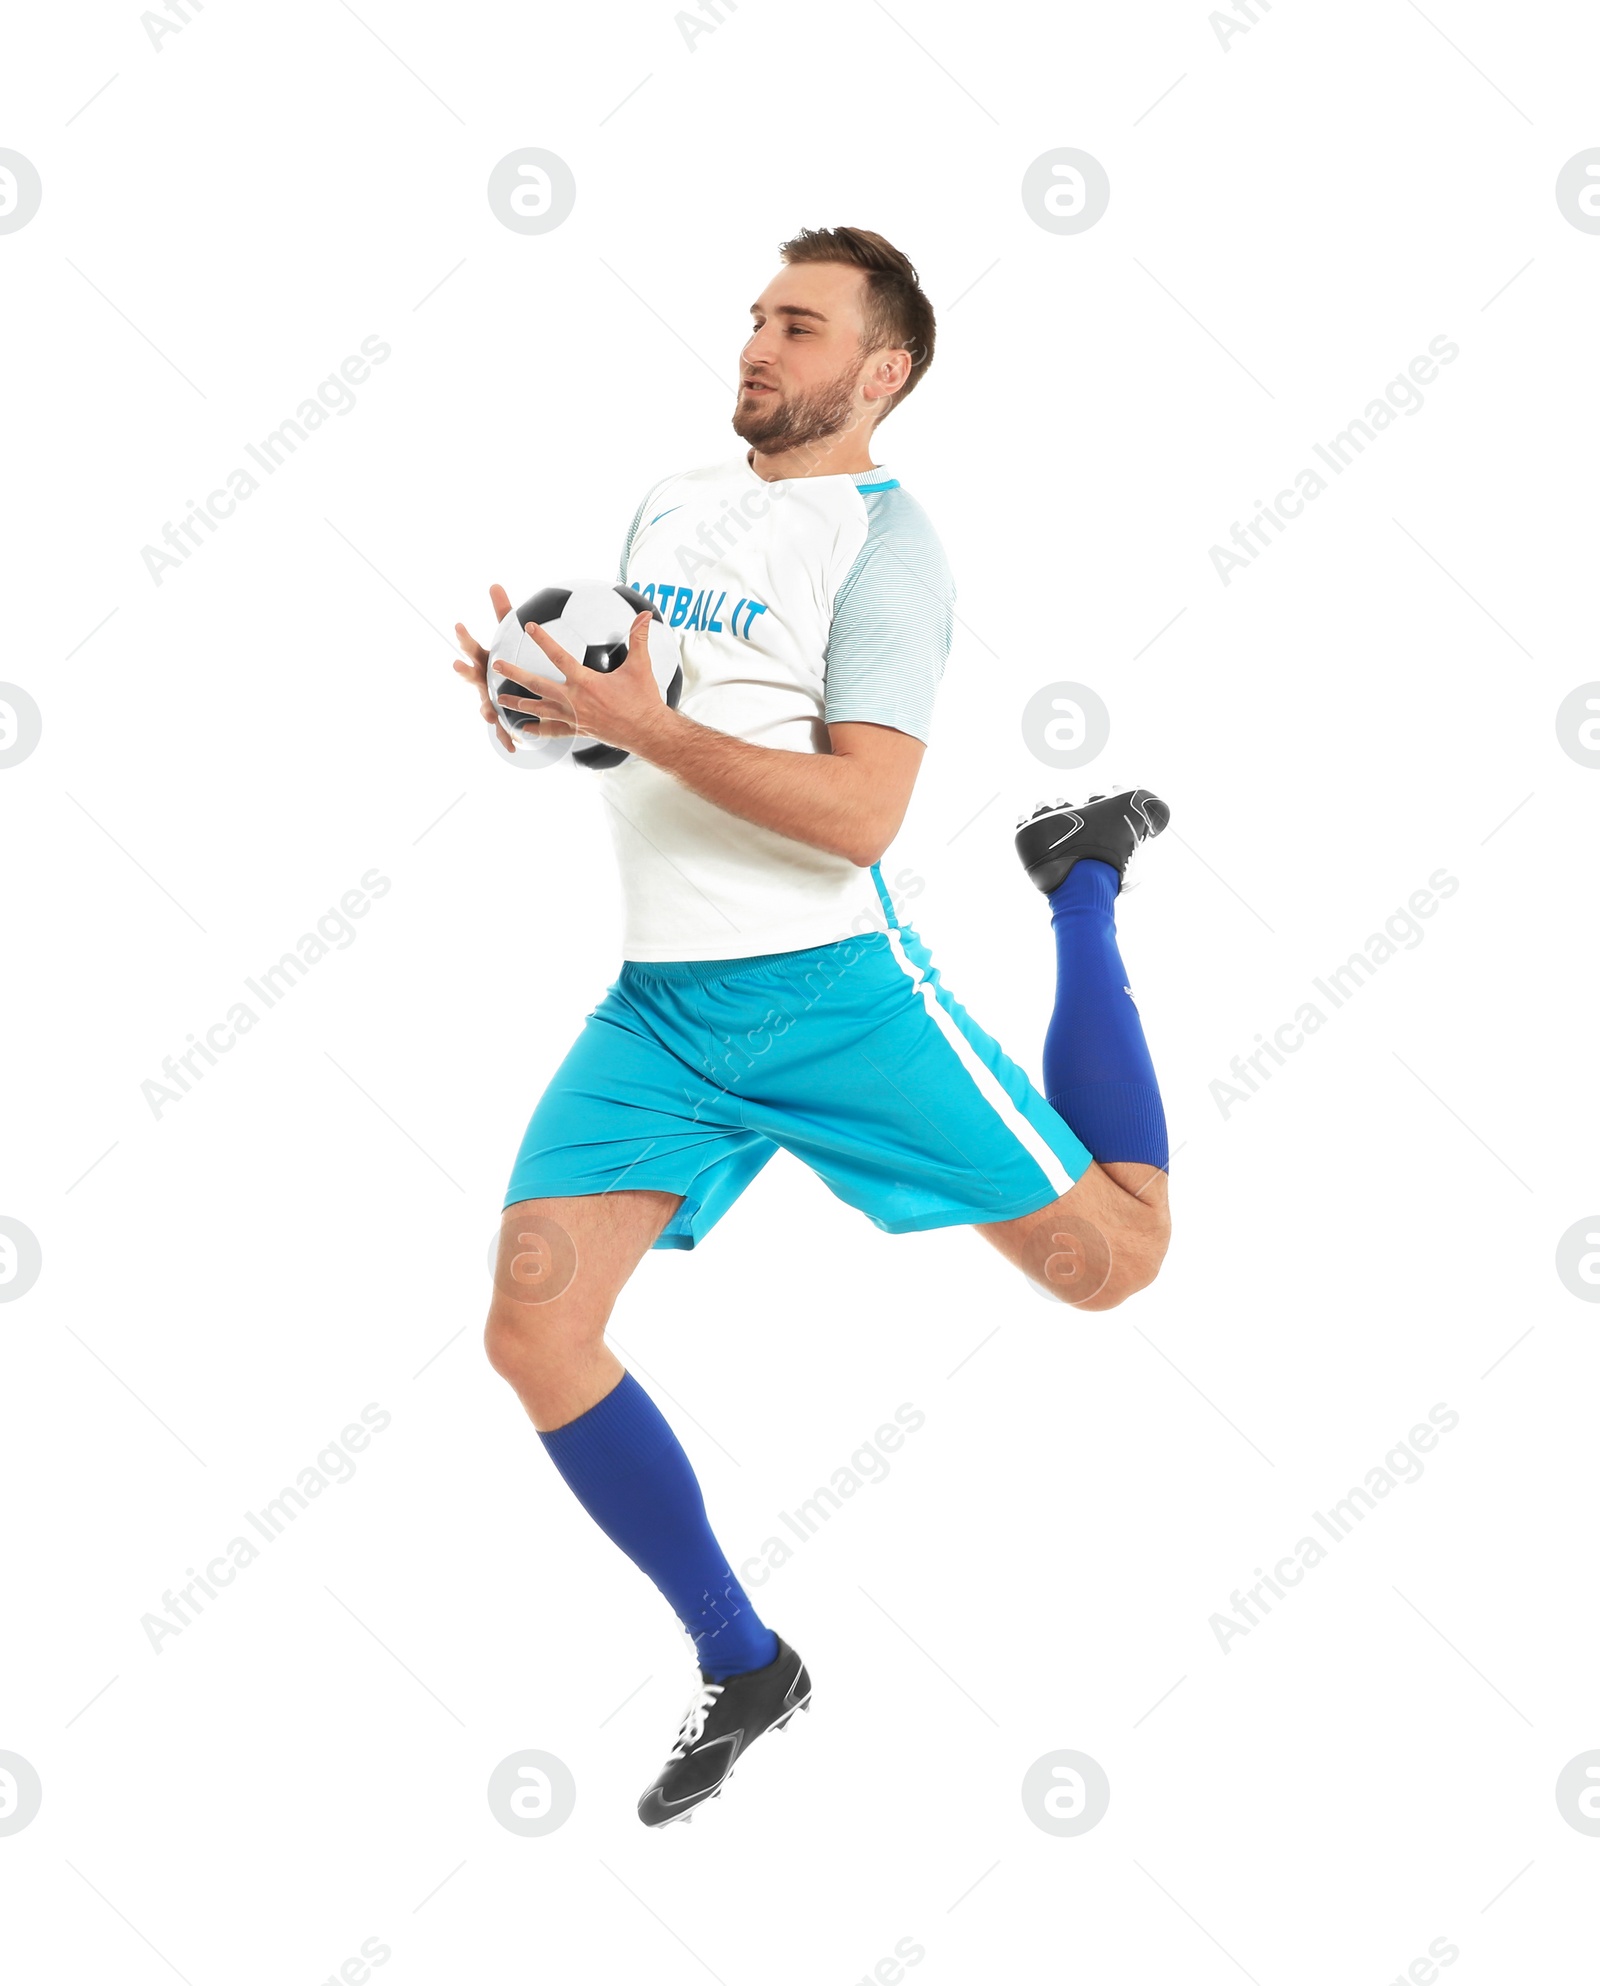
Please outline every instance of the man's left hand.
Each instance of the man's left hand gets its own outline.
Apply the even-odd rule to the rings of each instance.
[[[524,631],[563,678],[560,684],[508,666],[502,673],[530,690],[529,697],[501,694],[501,705],[536,717],[538,737],[581,736],[648,758],[650,741],[658,736],[664,719],[672,716],[656,681],[647,647],[652,614],[641,611],[631,626],[625,660],[611,671],[592,670],[573,658],[538,623],[527,623]]]

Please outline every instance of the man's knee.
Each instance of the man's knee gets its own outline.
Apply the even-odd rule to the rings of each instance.
[[[514,1383],[532,1366],[547,1358],[554,1348],[553,1335],[539,1318],[525,1314],[523,1307],[505,1301],[497,1294],[491,1304],[484,1330],[485,1353],[493,1369],[502,1377]]]
[[[1106,1237],[1107,1256],[1104,1277],[1089,1296],[1074,1294],[1073,1282],[1050,1276],[1050,1288],[1063,1302],[1081,1310],[1098,1312],[1113,1309],[1154,1282],[1158,1274],[1170,1240],[1170,1222],[1163,1207],[1136,1228],[1116,1232]]]
[[[602,1336],[611,1305],[597,1303],[598,1291],[579,1282],[576,1246],[567,1230],[539,1201],[528,1201],[505,1210],[494,1274],[494,1293],[485,1327],[485,1351],[494,1370],[515,1385],[540,1372],[557,1368]]]

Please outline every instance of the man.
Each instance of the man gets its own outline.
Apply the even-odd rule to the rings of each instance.
[[[1059,982],[1040,1091],[944,990],[925,946],[899,919],[878,867],[911,796],[950,639],[952,588],[940,546],[921,508],[871,456],[876,425],[915,387],[934,355],[934,315],[909,261],[878,234],[845,228],[802,231],[753,308],[732,424],[747,448],[735,461],[669,478],[649,491],[626,538],[620,575],[681,632],[684,683],[678,709],[666,707],[651,671],[641,613],[624,663],[607,673],[582,667],[535,624],[527,630],[563,681],[508,671],[530,694],[501,701],[538,720],[535,735],[599,739],[631,755],[603,778],[625,897],[624,965],[537,1104],[507,1190],[487,1354],[518,1394],[560,1473],[603,1529],[658,1584],[696,1646],[702,1680],[665,1767],[638,1805],[647,1826],[685,1817],[719,1791],[745,1747],[810,1702],[802,1659],[760,1620],[710,1529],[694,1471],[666,1420],[604,1343],[612,1302],[648,1247],[695,1247],[780,1145],[808,1162],[837,1195],[892,1233],[967,1222],[1042,1288],[1084,1309],[1106,1310],[1154,1279],[1168,1241],[1166,1131],[1155,1079],[1116,945],[1113,908],[1133,848],[1165,827],[1168,809],[1143,790],[1038,809],[1016,836],[1025,868],[1051,902]],[[485,650],[458,624],[463,663],[491,723]]]

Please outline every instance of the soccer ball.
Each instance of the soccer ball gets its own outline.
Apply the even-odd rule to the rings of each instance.
[[[606,673],[625,661],[630,625],[639,612],[651,612],[648,650],[653,673],[667,706],[677,708],[684,682],[678,642],[649,598],[623,585],[598,582],[543,589],[501,621],[487,663],[488,692],[512,746],[535,746],[550,759],[553,745],[571,748],[573,739],[540,740],[535,714],[502,706],[501,695],[533,695],[524,685],[505,675],[503,666],[508,663],[533,676],[560,681],[560,673],[524,631],[528,622],[539,624],[570,655],[587,667]],[[569,751],[574,762],[596,770],[614,767],[630,756],[625,750],[597,741]]]

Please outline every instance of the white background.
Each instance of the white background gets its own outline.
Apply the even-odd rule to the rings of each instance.
[[[40,748],[1,776],[9,965],[2,1212],[39,1236],[43,1274],[0,1318],[5,1613],[0,1740],[41,1775],[40,1815],[0,1844],[6,1972],[26,1982],[322,1982],[375,1937],[390,1981],[605,1978],[850,1985],[911,1939],[917,1980],[1390,1982],[1441,1939],[1462,1982],[1581,1976],[1599,1846],[1557,1811],[1556,1773],[1595,1746],[1592,1436],[1598,1314],[1557,1279],[1556,1242],[1593,1211],[1593,771],[1560,749],[1556,707],[1599,671],[1593,641],[1594,315],[1600,244],[1557,209],[1557,170],[1595,143],[1600,28],[1577,7],[1277,5],[1223,47],[1202,3],[1043,11],[750,0],[690,45],[670,6],[209,5],[154,48],[135,6],[91,3],[10,24],[0,133],[42,176],[37,218],[4,236],[6,676],[43,710]],[[733,452],[729,389],[748,304],[801,224],[874,226],[912,254],[941,318],[937,362],[876,451],[929,509],[957,572],[961,621],[914,810],[884,868],[921,879],[911,916],[972,1014],[1033,1069],[1052,998],[1049,927],[1008,846],[1018,810],[1113,775],[1154,787],[1175,812],[1120,923],[1172,1123],[1176,1240],[1158,1285],[1109,1315],[1052,1310],[968,1232],[886,1238],[780,1155],[699,1253],[650,1256],[617,1308],[615,1342],[682,1433],[736,1564],[906,1401],[927,1424],[755,1597],[813,1668],[815,1711],[756,1752],[696,1826],[646,1834],[632,1810],[673,1735],[693,1672],[672,1616],[567,1495],[479,1346],[489,1244],[514,1150],[541,1084],[614,971],[619,921],[596,779],[500,769],[450,661],[452,622],[489,630],[485,593],[608,572],[638,495],[661,474]],[[393,1423],[279,1541],[157,1654],[139,1623],[373,1401]],[[158,587],[140,554],[372,334],[393,353],[322,430]],[[1271,1616],[1223,1652],[1209,1622],[1441,1401],[1460,1425]],[[158,1119],[140,1089],[373,867],[393,883],[355,933]],[[1225,587],[1208,554],[1442,334],[1461,354],[1325,494]],[[1225,1115],[1210,1087],[1442,866],[1460,890],[1285,1067]],[[1021,738],[1027,697],[1062,679],[1092,684],[1112,710],[1111,746],[1084,774],[1046,771]],[[574,1817],[544,1839],[506,1832],[484,1798],[492,1767],[528,1747],[556,1753],[577,1777]],[[577,207],[547,236],[501,226],[484,195],[495,162],[533,144],[571,164]],[[1048,233],[1022,206],[1025,168],[1065,144],[1105,164],[1111,207],[1086,234]],[[1090,1753],[1112,1785],[1106,1819],[1069,1840],[1031,1824],[1022,1775],[1055,1749]]]

